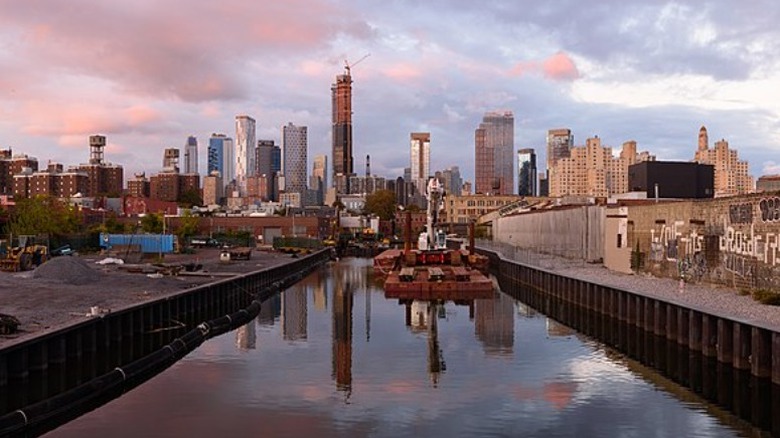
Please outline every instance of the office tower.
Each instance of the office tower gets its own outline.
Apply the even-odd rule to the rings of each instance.
[[[258,140],[256,152],[256,174],[261,180],[264,186],[262,191],[263,193],[260,197],[266,200],[272,200],[276,199],[275,193],[277,191],[275,186],[277,170],[274,170],[274,151],[280,147],[275,145],[274,140]]]
[[[236,133],[235,156],[235,180],[241,197],[246,194],[247,186],[246,178],[255,174],[255,155],[256,133],[256,120],[246,115],[238,115],[236,118]]]
[[[523,196],[537,196],[536,184],[537,178],[536,155],[533,148],[519,149],[517,153],[518,165],[518,195]]]
[[[367,178],[371,176],[370,167],[370,155],[366,155],[366,160],[365,175]]]
[[[282,168],[282,173],[285,178],[285,193],[299,193],[303,199],[307,189],[307,126],[296,126],[290,123],[282,128],[282,153],[283,157]]]
[[[476,192],[484,194],[514,194],[514,162],[513,158],[514,148],[514,117],[511,111],[504,112],[490,112],[486,113],[481,124],[475,131],[475,166]]]
[[[313,166],[312,177],[319,178],[321,186],[324,191],[328,186],[327,169],[328,165],[327,160],[327,155],[318,155],[314,157]],[[312,189],[316,189],[316,187],[311,187]]]
[[[711,150],[708,146],[708,136],[706,127],[702,126],[699,133],[698,147],[693,160],[702,164],[710,164],[714,166],[715,190],[715,197],[735,196],[754,192],[754,184],[753,177],[749,175],[748,162],[739,160],[737,151],[729,148],[728,142],[724,139],[717,141]]]
[[[462,191],[462,180],[458,166],[453,166],[444,170],[442,173],[444,189],[447,195],[460,196]]]
[[[570,157],[570,151],[574,146],[574,139],[570,129],[561,128],[559,129],[552,129],[547,132],[547,148],[546,175],[548,182],[551,177],[550,173],[557,162],[561,159]]]
[[[425,194],[427,182],[430,175],[430,133],[426,132],[420,132],[416,133],[411,133],[410,150],[410,158],[411,180],[415,185],[419,193]]]
[[[345,73],[336,77],[336,83],[332,85],[332,149],[333,183],[339,193],[348,193],[348,178],[353,174],[352,135],[352,81],[348,68]]]
[[[235,186],[235,166],[236,162],[235,157],[235,144],[232,138],[226,136],[223,141],[223,182],[226,186],[231,185]]]
[[[222,178],[219,172],[215,170],[203,178],[203,205],[218,205],[222,204],[224,196],[224,185],[222,181]]]
[[[163,162],[162,166],[163,168],[163,172],[170,173],[179,173],[179,166],[180,150],[177,148],[166,148],[164,151]]]
[[[215,171],[219,172],[221,177],[225,178],[224,155],[224,143],[226,136],[222,134],[213,133],[209,139],[208,152],[207,175],[211,175],[211,173]]]
[[[195,136],[189,136],[186,143],[185,147],[184,166],[184,173],[198,173],[198,144],[197,140]]]

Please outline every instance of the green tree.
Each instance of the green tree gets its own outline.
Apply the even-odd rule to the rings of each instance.
[[[18,200],[14,211],[9,220],[8,231],[15,235],[64,234],[79,232],[83,222],[80,213],[77,208],[63,203],[54,198],[46,196],[37,196],[33,198]]]
[[[175,233],[177,236],[180,242],[188,242],[190,237],[196,235],[198,231],[200,222],[200,218],[192,214],[191,210],[185,210],[183,214],[179,219],[177,228]]]
[[[395,192],[388,190],[378,190],[371,194],[367,195],[364,207],[364,213],[371,214],[378,216],[381,220],[389,220],[394,217],[397,206]]]
[[[163,231],[163,222],[164,216],[160,213],[148,213],[141,218],[141,227],[142,231],[149,233],[157,234],[161,234]]]

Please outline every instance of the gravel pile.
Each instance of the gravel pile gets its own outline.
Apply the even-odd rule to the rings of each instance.
[[[36,268],[33,273],[33,278],[53,280],[68,284],[77,285],[83,285],[97,282],[101,280],[103,276],[101,273],[89,267],[85,261],[77,257],[67,256],[63,256],[53,258]]]

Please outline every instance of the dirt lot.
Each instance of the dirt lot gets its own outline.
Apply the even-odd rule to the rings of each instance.
[[[132,265],[146,272],[131,273],[126,270],[131,266],[111,264],[102,265],[95,263],[107,257],[100,255],[89,255],[67,260],[68,256],[53,259],[35,270],[17,273],[0,272],[0,313],[15,316],[21,324],[17,333],[10,335],[0,335],[0,348],[59,327],[86,319],[91,307],[98,305],[102,312],[117,310],[162,295],[222,279],[232,274],[249,272],[285,263],[292,260],[290,255],[280,253],[254,250],[249,261],[220,262],[218,249],[202,249],[191,255],[174,254],[165,256],[164,263],[170,265],[193,263],[203,265],[197,277],[183,273],[152,278],[147,273],[153,270],[152,264]]]

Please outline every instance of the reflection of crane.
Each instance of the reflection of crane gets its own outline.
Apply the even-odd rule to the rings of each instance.
[[[348,60],[344,59],[345,69],[346,75],[349,76],[351,75],[351,68],[358,64],[370,56],[370,52],[362,57],[357,61],[351,64],[350,64]]]

